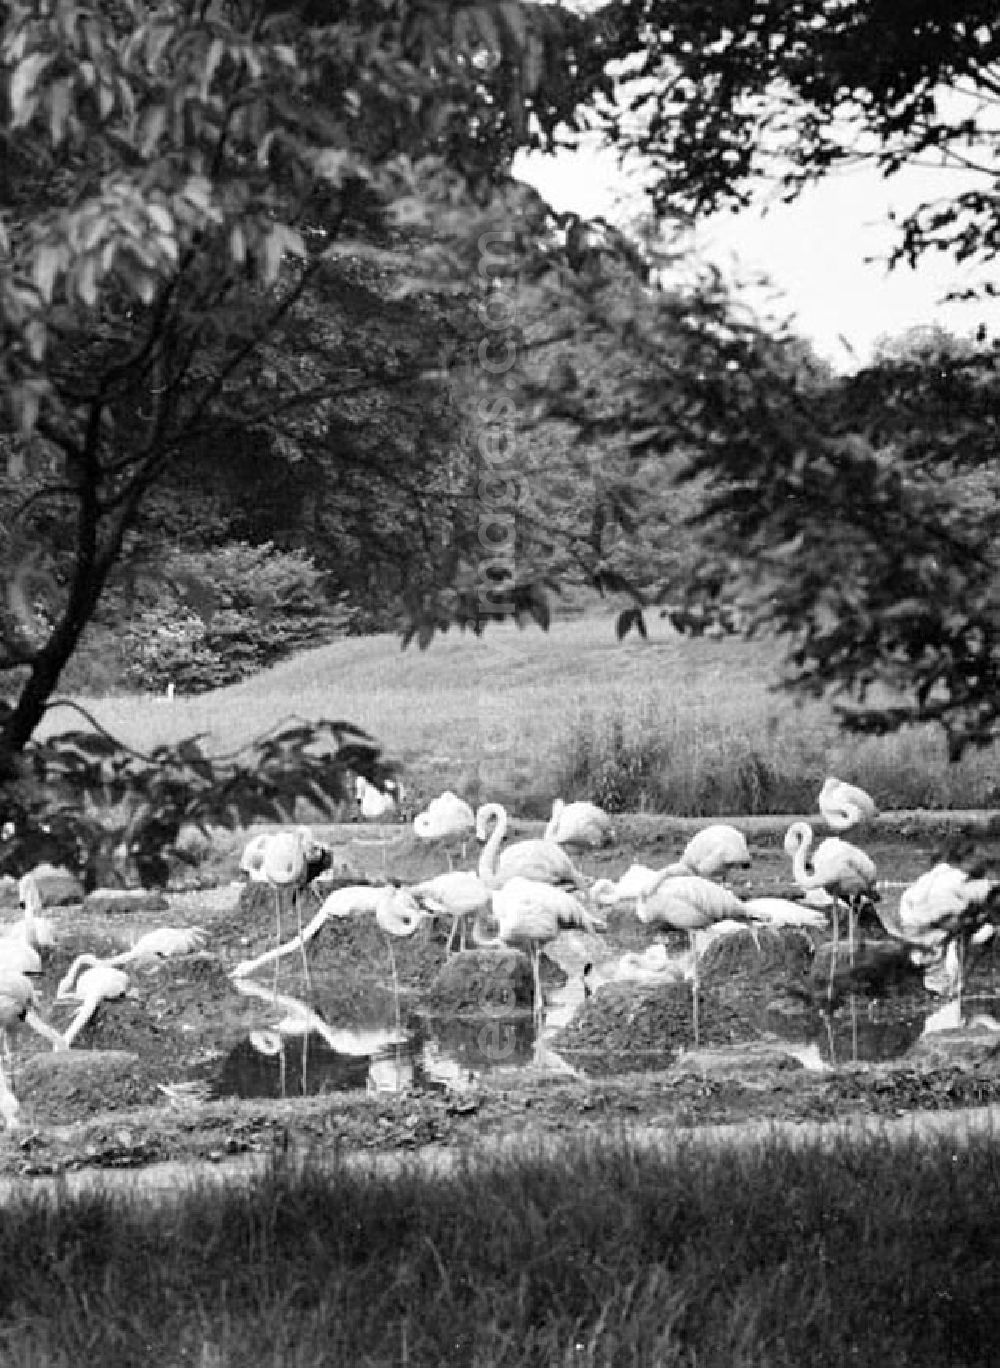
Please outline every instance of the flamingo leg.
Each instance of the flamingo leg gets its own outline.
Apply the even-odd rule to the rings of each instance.
[[[536,943],[532,943],[531,955],[533,971],[534,987],[534,1014],[537,1034],[540,1035],[544,1022],[544,1001],[540,971],[540,950]]]
[[[693,966],[692,977],[692,1017],[694,1042],[696,1049],[700,1043],[699,998],[698,957],[697,945],[694,934],[689,931],[689,940],[691,945]]]
[[[312,998],[312,987],[302,923],[299,890],[294,890],[293,897],[296,912],[298,935],[302,960],[304,979],[308,997]]]
[[[280,948],[281,942],[281,891],[277,885],[273,885],[275,897],[276,917],[276,948]],[[278,991],[278,980],[279,960],[276,956],[274,963],[273,980],[273,995],[275,1003],[277,1003]]]
[[[831,915],[832,933],[830,963],[830,970],[828,988],[828,1000],[832,1002],[834,987],[834,983],[837,961],[838,937],[838,903],[836,899],[831,908]]]
[[[453,919],[451,930],[446,948],[446,954],[453,953],[454,942],[460,923],[460,918],[456,915]]]
[[[849,952],[849,962],[852,969],[855,963],[855,907],[853,899],[848,902],[848,930]]]
[[[852,1062],[856,1064],[858,1061],[858,1047],[857,1016],[856,999],[855,994],[851,992],[849,999],[852,1035]]]

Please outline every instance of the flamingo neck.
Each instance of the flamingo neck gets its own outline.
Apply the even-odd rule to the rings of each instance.
[[[799,841],[793,857],[793,878],[799,886],[807,889],[812,888],[823,887],[823,881],[814,871],[810,872],[808,864],[808,857],[814,843],[814,833],[808,825],[803,825]]]
[[[506,810],[499,804],[489,804],[483,811],[483,825],[492,819],[496,822],[481,855],[478,868],[479,876],[485,884],[493,884],[498,876],[498,869],[500,848],[506,834],[507,822]]]

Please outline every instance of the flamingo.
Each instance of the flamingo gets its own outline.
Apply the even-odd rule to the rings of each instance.
[[[638,897],[636,910],[639,920],[650,926],[687,931],[692,953],[692,1017],[695,1045],[699,1043],[698,963],[699,959],[699,944],[695,933],[725,921],[754,924],[759,920],[736,894],[710,879],[695,875],[675,875],[668,866]]]
[[[478,867],[479,878],[492,890],[499,889],[512,878],[519,877],[549,884],[571,884],[580,889],[586,889],[588,881],[575,867],[565,850],[556,842],[542,838],[518,842],[502,851],[501,846],[506,833],[508,818],[506,810],[500,803],[488,803],[479,808],[476,818],[476,833],[479,840],[486,842]],[[487,840],[487,831],[490,821],[495,821],[494,829]]]
[[[992,919],[997,913],[995,896],[1000,885],[987,878],[973,878],[961,869],[941,861],[904,890],[897,910],[893,912],[886,906],[877,907],[876,912],[885,930],[893,937],[907,944],[915,961],[926,965],[925,984],[931,991],[951,992],[960,1003],[964,976],[964,964],[969,944],[981,944],[993,935]]]
[[[404,795],[403,789],[393,780],[386,781],[385,789],[380,789],[359,774],[355,782],[356,799],[363,817],[367,820],[377,820],[394,815],[397,810],[398,802]]]
[[[10,1033],[22,1024],[26,1024],[51,1043],[56,1050],[63,1050],[67,1048],[63,1037],[37,1014],[35,986],[28,976],[8,963],[0,962],[0,1043],[3,1059],[0,1063],[0,1113],[9,1129],[17,1124],[19,1105],[7,1080],[3,1064],[10,1068],[11,1054]]]
[[[601,905],[611,905],[634,900],[650,887],[657,882],[662,872],[638,863],[632,865],[616,882],[606,878],[597,880],[589,889],[591,900]]]
[[[535,1025],[540,1030],[543,1021],[544,1001],[540,975],[540,952],[542,947],[552,941],[562,930],[577,927],[589,932],[605,932],[607,923],[586,908],[581,900],[572,892],[549,883],[514,875],[492,895],[492,913],[479,915],[473,925],[473,938],[478,945],[496,947],[527,943],[533,972]],[[487,921],[491,922],[494,930],[491,936],[486,928]]]
[[[39,915],[43,906],[41,895],[35,876],[30,873],[21,877],[18,883],[19,904],[24,914],[22,920],[5,929],[0,938],[21,938],[39,952],[50,949],[55,945],[55,936],[51,921]]]
[[[466,837],[475,831],[476,821],[475,812],[469,804],[450,790],[447,790],[431,801],[426,809],[414,818],[413,826],[416,835],[422,840],[443,843],[460,840],[463,860],[466,852]],[[446,849],[446,855],[451,869],[451,853]]]
[[[784,847],[793,860],[793,878],[800,887],[807,890],[822,889],[836,900],[830,912],[833,930],[829,992],[832,997],[837,951],[837,934],[836,899],[847,903],[850,953],[852,964],[854,955],[854,919],[858,900],[864,896],[874,901],[876,897],[876,867],[874,861],[857,847],[836,837],[824,838],[813,851],[814,832],[807,822],[796,822],[791,825],[786,833]]]
[[[66,1046],[69,1046],[96,1012],[102,1001],[122,998],[128,990],[129,980],[124,971],[99,960],[96,955],[86,954],[78,957],[74,962],[71,973],[62,980],[57,991],[57,1000],[80,999],[82,1004],[62,1038]]]
[[[818,803],[820,812],[829,827],[836,831],[844,831],[870,820],[879,815],[875,802],[865,790],[831,776],[825,780],[820,793]]]
[[[730,869],[750,867],[751,859],[745,837],[737,828],[725,823],[715,823],[701,829],[688,842],[678,862],[669,866],[667,872],[671,875],[694,875],[709,879],[726,876]]]
[[[281,946],[281,924],[284,892],[289,889],[296,915],[305,981],[309,994],[312,990],[302,931],[301,908],[299,893],[329,860],[330,851],[316,840],[308,827],[299,827],[293,830],[267,833],[252,839],[244,850],[241,867],[253,880],[267,883],[274,889],[277,928],[276,947]],[[277,996],[278,960],[276,956],[273,991]]]
[[[553,800],[552,813],[543,838],[567,847],[597,848],[615,842],[615,832],[611,818],[605,810],[590,801],[574,801],[567,805],[560,797]]]
[[[132,961],[145,962],[187,954],[203,948],[206,940],[206,933],[201,927],[183,928],[164,927],[155,929],[141,935],[131,948],[104,959],[100,959],[89,953],[78,956],[73,962],[58,986],[57,997],[71,992],[76,976],[83,964],[102,964],[113,968]]]
[[[461,950],[466,948],[466,922],[482,912],[489,912],[491,903],[491,891],[478,875],[470,871],[450,871],[409,887],[408,892],[432,912],[452,916],[452,927],[446,950],[451,953],[456,934],[460,935]]]
[[[744,905],[751,915],[774,928],[784,926],[815,929],[825,929],[828,925],[828,918],[823,910],[805,901],[796,901],[779,897],[765,896],[744,900]]]
[[[329,920],[347,917],[360,913],[375,914],[380,903],[388,892],[392,896],[403,896],[403,891],[384,884],[357,884],[335,889],[327,897],[315,915],[296,937],[252,959],[238,963],[230,974],[235,979],[246,977],[260,968],[302,948],[317,936]]]

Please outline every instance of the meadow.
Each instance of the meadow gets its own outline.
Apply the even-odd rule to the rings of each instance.
[[[446,1176],[422,1171],[415,1161],[388,1177],[341,1165],[274,1166],[248,1193],[204,1189],[155,1206],[94,1193],[50,1204],[43,1199],[14,1203],[0,1225],[0,1361],[26,1368],[84,1364],[241,1368],[245,1365],[350,1365],[354,1368],[626,1368],[840,1365],[989,1365],[1000,1352],[994,1293],[1000,1277],[995,1234],[1000,1216],[1000,1154],[991,1138],[892,1145],[872,1137],[855,1147],[812,1149],[773,1140],[725,1151],[683,1145],[672,1155],[639,1150],[621,1136],[600,1144],[566,1144],[558,1153],[463,1163]]]
[[[782,653],[774,641],[684,639],[653,615],[649,640],[615,641],[612,613],[593,611],[555,621],[549,633],[501,625],[482,637],[453,633],[437,637],[428,650],[402,649],[396,636],[351,638],[304,653],[237,686],[191,697],[117,696],[77,698],[112,732],[139,749],[204,733],[211,749],[230,751],[290,715],[349,719],[372,733],[398,763],[415,802],[450,786],[475,803],[492,797],[528,816],[546,816],[553,796],[591,797],[613,810],[668,812],[684,816],[811,811],[824,776],[832,772],[868,788],[883,808],[968,808],[992,805],[997,795],[997,749],[969,755],[958,765],[949,764],[941,732],[918,727],[884,738],[853,738],[840,731],[832,707],[820,701],[797,702],[779,689]],[[39,734],[80,726],[79,715],[64,707],[52,710]]]

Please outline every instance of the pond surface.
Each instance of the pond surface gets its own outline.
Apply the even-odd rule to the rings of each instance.
[[[450,1018],[411,1013],[403,1025],[389,1012],[378,1022],[356,1029],[327,1027],[319,1008],[289,997],[278,997],[286,1016],[275,1025],[263,1025],[232,1049],[214,1070],[208,1086],[212,1097],[277,1098],[363,1090],[373,1093],[399,1093],[420,1089],[461,1091],[473,1087],[478,1079],[501,1070],[529,1071],[540,1066],[572,1071],[570,1064],[544,1046],[587,1000],[581,978],[573,976],[563,988],[548,991],[545,1024],[539,1040],[530,1015]],[[903,997],[887,1000],[850,999],[833,1013],[792,1022],[764,1013],[759,1024],[762,1035],[773,1036],[808,1068],[824,1069],[832,1064],[887,1061],[902,1057],[926,1032],[955,1028],[954,1013],[940,1000],[924,995],[918,1001]],[[962,1019],[1000,1026],[1000,992],[965,996]],[[252,984],[244,990],[273,1005],[272,990]]]

